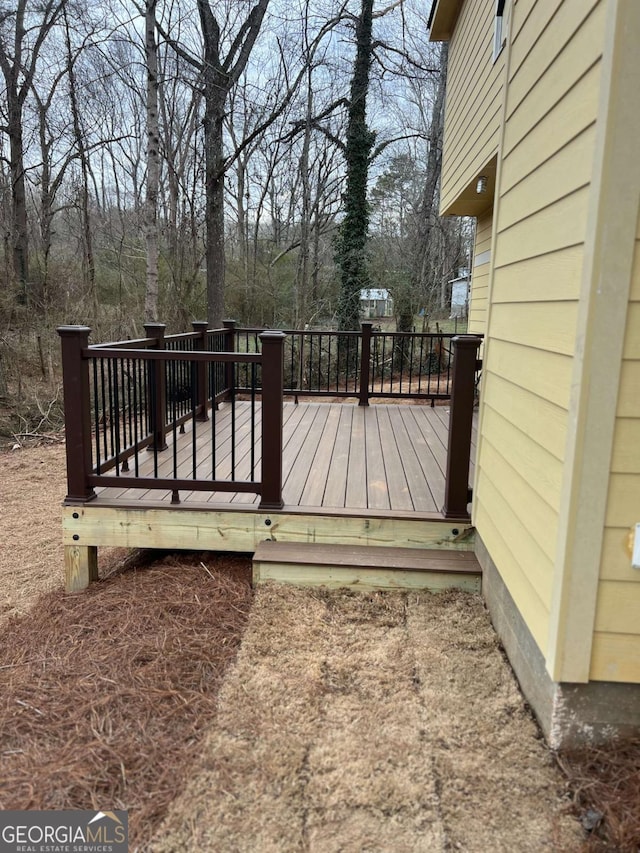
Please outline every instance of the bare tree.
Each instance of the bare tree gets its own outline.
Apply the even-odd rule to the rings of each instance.
[[[7,105],[7,124],[0,129],[8,136],[10,149],[10,170],[12,189],[12,212],[13,274],[15,282],[19,287],[19,298],[25,303],[28,298],[29,268],[29,245],[23,135],[23,113],[25,102],[32,85],[38,61],[44,42],[59,18],[65,0],[46,0],[40,3],[31,3],[27,0],[18,0],[15,7],[1,5],[0,10],[0,68],[4,77]]]
[[[84,42],[77,51],[73,49],[67,7],[63,8],[67,57],[67,70],[69,86],[69,98],[72,118],[73,136],[77,156],[80,164],[81,182],[79,193],[82,228],[82,268],[85,287],[90,297],[92,309],[92,323],[97,322],[99,311],[91,215],[90,198],[89,154],[83,129],[78,96],[78,86],[76,72],[76,62],[85,44]]]
[[[412,282],[412,290],[423,294],[428,287],[427,270],[427,262],[432,232],[438,217],[437,205],[439,197],[439,193],[444,127],[444,108],[446,73],[448,56],[448,44],[444,43],[441,47],[439,72],[428,140],[428,150],[426,174],[423,189],[417,211],[417,235]],[[406,308],[398,316],[398,330],[407,330],[413,322],[413,312],[409,324]]]
[[[145,298],[145,321],[154,321],[158,320],[158,236],[157,215],[160,168],[158,112],[158,62],[156,38],[156,12],[157,0],[147,0],[145,19],[145,40],[147,71],[147,173],[145,207],[145,228],[147,263]]]
[[[270,0],[258,0],[241,23],[224,56],[224,47],[221,26],[208,0],[196,0],[203,39],[203,60],[198,59],[182,47],[162,28],[162,35],[186,61],[199,71],[202,77],[205,107],[204,119],[206,225],[207,232],[206,249],[208,321],[211,326],[220,326],[224,313],[224,284],[225,262],[224,229],[224,176],[228,166],[224,154],[224,121],[227,98],[244,71],[259,33]]]

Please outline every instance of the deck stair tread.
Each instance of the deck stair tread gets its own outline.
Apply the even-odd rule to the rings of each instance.
[[[253,560],[254,584],[270,580],[304,586],[354,587],[364,590],[385,589],[420,589],[441,590],[454,587],[474,591],[480,591],[482,571],[474,553],[467,551],[440,550],[411,548],[282,542],[264,540],[257,545]]]
[[[413,571],[438,571],[472,573],[481,574],[481,568],[474,553],[469,551],[439,550],[416,548],[382,547],[286,542],[266,540],[259,543],[255,552],[254,561],[271,562],[293,562],[303,565],[315,565],[325,563],[330,563],[335,566],[398,569]]]

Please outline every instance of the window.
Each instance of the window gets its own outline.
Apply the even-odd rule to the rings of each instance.
[[[506,7],[508,6],[508,0],[496,0],[495,26],[494,33],[494,42],[493,57],[495,62],[505,45],[508,27],[508,15]]]

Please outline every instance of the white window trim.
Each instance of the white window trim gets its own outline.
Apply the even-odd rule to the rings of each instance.
[[[494,63],[502,51],[506,44],[506,27],[504,26],[505,20],[505,6],[509,0],[496,0],[495,22],[494,33],[493,58]]]

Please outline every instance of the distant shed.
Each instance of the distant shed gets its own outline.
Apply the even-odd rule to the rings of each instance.
[[[451,307],[450,318],[468,318],[469,295],[470,277],[467,273],[449,281],[451,292]]]
[[[369,288],[361,290],[360,299],[361,310],[362,316],[366,319],[387,317],[392,315],[393,309],[393,300],[388,290],[383,288]]]

